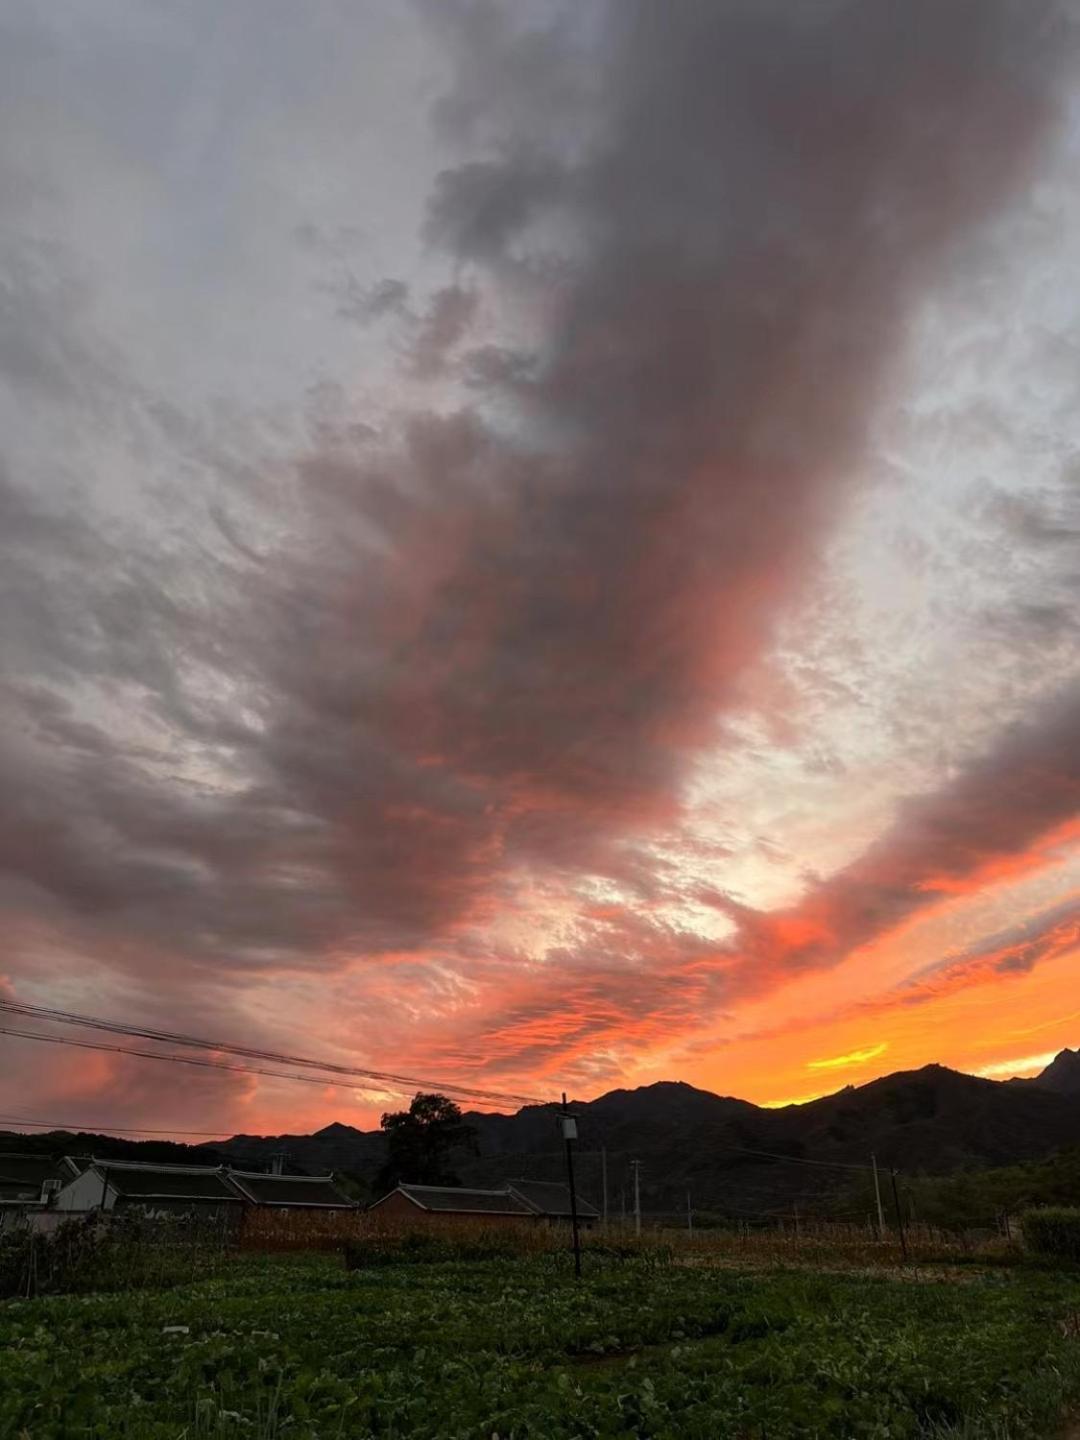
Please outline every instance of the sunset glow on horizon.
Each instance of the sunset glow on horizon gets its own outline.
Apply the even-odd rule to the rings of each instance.
[[[1055,0],[840,0],[832,6],[465,0],[381,6],[58,1],[0,8],[0,182],[8,221],[0,245],[0,669],[5,717],[0,737],[0,998],[345,1067],[327,1086],[217,1068],[0,1034],[0,1119],[231,1134],[375,1124],[410,1093],[394,1076],[549,1099],[671,1080],[778,1106],[936,1062],[995,1080],[1036,1073],[1080,1037],[1080,78],[1072,14]]]

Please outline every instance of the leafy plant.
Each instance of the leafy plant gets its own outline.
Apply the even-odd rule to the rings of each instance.
[[[372,1440],[488,1440],[713,1440],[720,1435],[752,1440],[1045,1440],[1080,1393],[1080,1277],[1017,1269],[996,1274],[924,1272],[833,1273],[777,1268],[751,1273],[711,1263],[655,1263],[641,1255],[592,1254],[584,1281],[576,1283],[564,1250],[478,1260],[442,1259],[347,1269],[332,1255],[234,1256],[218,1274],[168,1290],[58,1296],[0,1304],[0,1439],[64,1440],[73,1436],[136,1440],[247,1436],[260,1440]]]
[[[1023,1232],[1025,1245],[1033,1254],[1080,1263],[1080,1207],[1047,1207],[1027,1211],[1023,1218]]]

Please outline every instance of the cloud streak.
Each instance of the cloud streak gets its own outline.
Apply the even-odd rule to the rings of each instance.
[[[492,1071],[606,1076],[788,975],[827,967],[945,897],[1035,864],[1080,809],[1076,700],[1072,694],[939,791],[908,803],[876,844],[793,906],[767,914],[686,879],[658,846],[680,826],[694,762],[725,737],[743,682],[816,578],[857,485],[870,419],[902,356],[908,310],[1024,181],[1058,119],[1069,48],[1050,0],[845,0],[818,6],[616,4],[525,13],[482,1],[436,7],[428,18],[444,67],[433,121],[449,157],[428,195],[420,230],[438,280],[422,298],[414,277],[321,278],[341,332],[383,336],[397,363],[389,397],[364,412],[331,386],[340,414],[298,397],[305,443],[260,415],[256,452],[232,415],[209,431],[123,376],[95,339],[92,306],[64,306],[5,257],[13,318],[0,359],[13,391],[79,411],[89,437],[116,430],[133,469],[148,450],[207,487],[207,505],[152,493],[140,519],[57,480],[42,493],[21,453],[0,474],[0,578],[5,604],[0,896],[18,945],[10,971],[20,987],[46,964],[69,987],[84,969],[120,976],[140,1019],[172,1006],[224,1008],[268,1038],[282,1021],[244,1009],[250,987],[304,975],[351,975],[378,1026],[367,1045],[422,1044],[425,1056],[468,1075],[478,1041]],[[721,912],[735,933],[717,940],[669,912],[684,901]],[[540,890],[535,937],[503,940]],[[297,223],[305,256],[326,258],[320,229]]]

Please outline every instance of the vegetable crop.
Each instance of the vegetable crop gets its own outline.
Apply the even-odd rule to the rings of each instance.
[[[562,1255],[347,1269],[336,1256],[236,1258],[221,1275],[161,1292],[56,1296],[0,1304],[0,1436],[193,1440],[211,1436],[434,1440],[631,1440],[793,1440],[797,1437],[992,1437],[1015,1440],[1053,1435],[1065,1408],[1080,1397],[1080,1280],[1022,1270],[962,1276],[815,1273],[778,1270],[748,1274],[706,1266],[595,1258],[583,1283],[575,1283]]]

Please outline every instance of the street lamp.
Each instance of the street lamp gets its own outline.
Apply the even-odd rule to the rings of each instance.
[[[565,1092],[563,1092],[560,1119],[562,1136],[565,1144],[568,1185],[570,1198],[575,1275],[579,1280],[581,1276],[581,1265],[580,1244],[572,1145],[578,1138],[578,1126],[576,1117],[570,1113]]]

